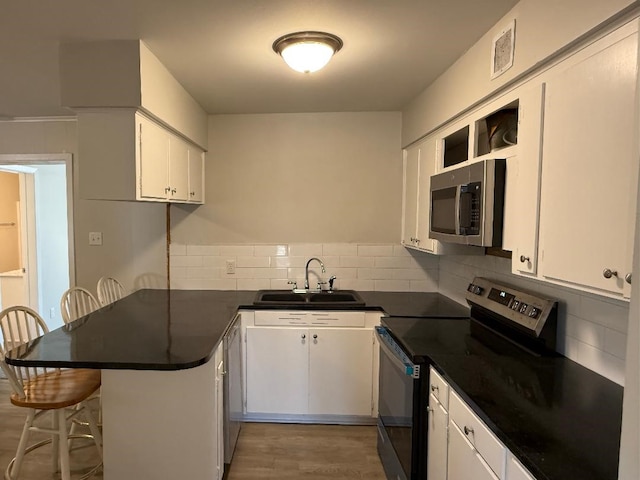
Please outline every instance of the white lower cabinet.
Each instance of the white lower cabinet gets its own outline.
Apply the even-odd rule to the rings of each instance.
[[[449,480],[498,480],[498,478],[473,445],[469,441],[467,437],[454,423],[450,423],[448,461],[447,463]]]
[[[377,393],[374,383],[374,367],[375,349],[373,329],[362,326],[356,327],[264,326],[265,319],[256,315],[255,324],[245,326],[246,368],[246,413],[249,419],[275,419],[303,415],[313,418],[331,417],[375,417],[373,398]],[[289,312],[279,315],[269,313],[274,322],[283,322],[295,314]],[[351,319],[357,324],[361,322],[357,315]],[[304,322],[305,315],[301,313],[299,322]],[[363,325],[365,313],[361,312]],[[332,317],[338,315],[332,312]]]
[[[506,470],[506,480],[535,480],[534,478],[520,462],[509,452],[507,459]]]
[[[428,433],[427,479],[432,480],[534,480],[535,479],[461,398],[448,384],[440,374],[431,367],[429,379],[430,383]]]
[[[224,379],[225,371],[223,346],[221,344],[216,350],[214,354],[214,359],[216,368],[215,381],[215,441],[216,475],[215,480],[222,480],[224,473],[224,409],[223,405],[224,399]]]

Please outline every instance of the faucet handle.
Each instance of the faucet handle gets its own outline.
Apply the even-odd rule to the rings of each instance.
[[[317,282],[317,290],[320,292],[322,292],[322,285],[324,285],[328,282],[323,282],[319,281],[321,282]]]
[[[286,284],[293,285],[292,290],[296,290],[297,288],[297,281],[293,280],[289,280]]]
[[[336,279],[336,277],[337,276],[333,275],[329,278],[328,282],[329,284],[329,291],[333,291],[333,284]]]

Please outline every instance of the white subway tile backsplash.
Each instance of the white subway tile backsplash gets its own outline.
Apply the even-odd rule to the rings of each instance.
[[[341,256],[340,259],[340,267],[374,267],[374,257],[345,256]]]
[[[213,245],[187,245],[187,255],[196,256],[194,255],[208,256],[219,255],[220,251],[219,246]]]
[[[610,303],[613,301],[602,300],[597,297],[588,295],[581,296],[580,311],[580,316],[586,319],[603,324],[622,333],[627,333],[628,323],[629,308],[628,304],[616,303]]]
[[[254,245],[254,255],[258,257],[271,257],[275,256],[280,257],[289,256],[289,249],[288,245]]]
[[[271,289],[271,283],[269,279],[237,279],[237,290],[256,290]]]
[[[406,280],[374,280],[374,285],[375,291],[410,291],[411,287],[410,281]]]
[[[237,263],[237,267],[241,268],[250,267],[270,267],[270,256],[251,256],[249,257],[245,256],[238,256],[236,261]]]
[[[605,331],[605,337],[604,350],[608,353],[622,359],[626,359],[627,338],[626,334],[607,328]]]
[[[400,268],[404,268],[406,269],[411,268],[413,263],[411,257],[398,257],[392,256],[390,257],[374,257],[374,266],[377,268],[392,268],[396,269]]]
[[[268,289],[291,290],[288,280],[297,280],[299,288],[303,286],[306,262],[312,257],[321,258],[327,270],[323,274],[317,262],[311,262],[309,284],[314,289],[318,281],[327,281],[332,274],[337,277],[334,286],[339,289],[350,289],[364,291],[438,291],[466,306],[465,292],[468,284],[475,276],[485,276],[504,283],[537,292],[559,300],[558,352],[619,383],[623,383],[629,308],[627,303],[511,274],[511,261],[505,258],[476,255],[459,255],[437,256],[406,248],[399,244],[372,244],[340,243],[304,244],[250,244],[196,245],[174,244],[170,245],[171,288],[191,289],[248,290]],[[236,274],[226,274],[226,260],[236,261]]]
[[[171,258],[171,265],[178,267],[199,267],[203,265],[203,256],[175,256]]]
[[[566,316],[566,335],[575,338],[584,343],[603,350],[605,342],[605,327],[601,325],[571,315]]]
[[[219,245],[219,255],[224,257],[243,256],[253,256],[254,252],[254,245]]]

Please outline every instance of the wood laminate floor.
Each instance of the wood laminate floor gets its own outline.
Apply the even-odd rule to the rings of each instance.
[[[325,479],[344,480],[386,480],[376,449],[376,426],[350,426],[249,423],[243,425],[227,480],[282,479],[321,480]],[[14,457],[27,410],[10,405],[9,398],[11,389],[6,379],[0,379],[0,479],[9,462]],[[20,480],[46,480],[60,478],[51,472],[51,457],[50,446],[46,446],[26,456]],[[98,462],[97,454],[91,445],[72,451],[71,460],[76,478]],[[104,477],[100,471],[93,478],[100,480]],[[32,438],[37,439],[46,437],[37,437],[33,434]]]

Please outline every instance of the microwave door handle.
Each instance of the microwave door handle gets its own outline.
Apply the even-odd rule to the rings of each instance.
[[[461,204],[460,200],[461,198],[461,185],[456,186],[455,203],[455,229],[456,235],[461,235],[460,224],[460,218],[461,210],[460,212]]]

